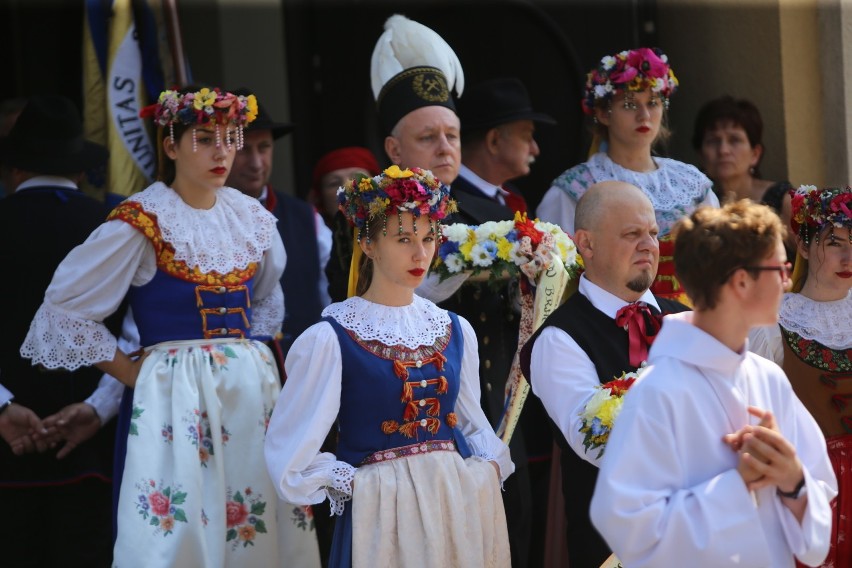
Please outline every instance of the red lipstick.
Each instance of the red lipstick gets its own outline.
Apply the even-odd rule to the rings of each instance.
[[[414,276],[418,277],[423,275],[425,272],[425,270],[421,268],[417,268],[415,269],[409,270],[408,272]]]
[[[641,126],[636,128],[636,131],[641,133],[645,133],[650,131],[650,127],[646,126]]]
[[[846,271],[842,272],[837,272],[836,275],[840,277],[845,279],[848,278],[852,278],[852,272]]]
[[[221,167],[216,167],[211,169],[210,171],[215,174],[218,175],[224,175],[227,173],[227,169],[224,167],[219,166]]]

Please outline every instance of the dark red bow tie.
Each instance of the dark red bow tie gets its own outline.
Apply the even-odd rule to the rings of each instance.
[[[629,342],[629,361],[631,366],[638,367],[647,359],[649,349],[661,327],[661,317],[653,314],[647,304],[643,302],[636,302],[625,306],[618,310],[615,320],[616,324],[627,329]]]

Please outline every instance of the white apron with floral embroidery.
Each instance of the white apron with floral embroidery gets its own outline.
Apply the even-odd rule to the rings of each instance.
[[[133,407],[118,509],[118,532],[114,555],[114,567],[143,567],[318,567],[320,563],[311,510],[278,500],[264,462],[263,447],[268,420],[280,389],[277,372],[269,349],[261,343],[249,340],[228,339],[167,342],[151,348],[140,373],[133,396]]]

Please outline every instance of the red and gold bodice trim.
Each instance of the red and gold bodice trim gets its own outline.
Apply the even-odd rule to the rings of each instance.
[[[409,369],[413,367],[419,368],[432,363],[438,373],[442,373],[446,359],[443,353],[451,340],[452,324],[448,323],[444,334],[439,336],[431,346],[419,346],[413,349],[399,345],[390,347],[377,340],[363,340],[354,331],[346,329],[346,332],[359,347],[378,357],[392,362],[394,374],[402,381],[402,389],[400,401],[404,406],[402,423],[392,419],[383,421],[381,427],[383,433],[389,435],[397,432],[408,438],[418,439],[418,433],[422,430],[435,435],[440,428],[441,406],[440,396],[448,393],[448,380],[443,374],[428,379],[410,380]],[[453,412],[448,412],[443,418],[448,427],[453,428],[457,425],[457,415]],[[418,387],[424,389],[434,385],[436,396],[425,396],[417,398]]]
[[[108,216],[108,220],[116,219],[126,222],[145,236],[153,244],[159,269],[174,277],[203,286],[226,286],[230,287],[241,285],[253,276],[257,269],[257,263],[252,262],[244,269],[235,269],[225,274],[214,271],[206,273],[202,272],[196,267],[190,267],[183,261],[175,259],[175,251],[172,245],[164,240],[158,222],[156,214],[146,212],[138,202],[127,200],[118,205]]]

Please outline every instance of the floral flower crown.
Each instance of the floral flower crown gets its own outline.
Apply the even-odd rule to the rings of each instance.
[[[668,108],[668,99],[675,91],[679,83],[668,63],[668,57],[659,48],[639,48],[603,57],[597,67],[588,73],[582,105],[584,113],[593,116],[596,101],[609,101],[618,93],[629,91],[640,91],[648,89],[664,98],[664,103]]]
[[[791,192],[792,209],[791,226],[794,232],[800,236],[807,246],[811,235],[815,235],[817,242],[819,242],[819,235],[823,229],[829,226],[841,228],[846,227],[852,229],[852,187],[819,189],[811,185],[802,185],[796,190]],[[850,233],[850,242],[852,242],[852,233]]]
[[[450,198],[449,187],[440,182],[429,170],[414,168],[402,170],[395,164],[373,178],[361,175],[350,180],[337,191],[339,208],[353,226],[359,229],[359,240],[362,231],[369,233],[369,223],[371,218],[381,217],[384,224],[382,234],[386,234],[387,217],[395,212],[399,215],[404,212],[410,212],[416,217],[424,215],[433,221],[439,221],[456,210],[456,202]]]
[[[243,128],[255,120],[258,114],[257,98],[253,95],[244,96],[222,91],[217,88],[203,88],[198,91],[185,93],[174,90],[166,90],[161,93],[156,103],[144,107],[140,112],[140,117],[151,117],[156,125],[163,127],[169,126],[170,137],[174,142],[174,124],[193,125],[225,125],[232,124],[238,127],[237,140],[237,147],[242,148]],[[217,147],[220,141],[217,128]]]

